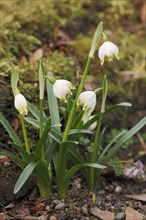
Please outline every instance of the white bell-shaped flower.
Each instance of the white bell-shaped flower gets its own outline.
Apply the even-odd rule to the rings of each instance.
[[[91,131],[95,129],[97,125],[97,121],[96,121],[92,123],[88,128],[89,131]],[[90,115],[89,120],[93,118],[95,116],[91,116]]]
[[[95,107],[96,103],[96,93],[93,91],[84,91],[86,92],[82,92],[79,96],[77,101],[77,105],[83,105],[83,110],[91,109],[93,111]]]
[[[15,97],[14,104],[15,108],[19,111],[18,112],[24,116],[28,114],[27,103],[26,99],[25,98],[22,94],[18,93],[20,94],[17,94]]]
[[[76,88],[74,86],[70,81],[61,79],[60,80],[56,80],[54,84],[53,85],[53,89],[54,95],[62,101],[65,102],[67,102],[66,97],[67,93],[68,95],[72,95],[72,91],[71,90]]]
[[[111,60],[112,62],[114,54],[118,60],[119,58],[119,50],[117,46],[113,43],[109,41],[104,42],[102,45],[101,45],[99,49],[98,54],[100,61],[101,65],[103,65],[105,57],[106,56],[110,62]]]

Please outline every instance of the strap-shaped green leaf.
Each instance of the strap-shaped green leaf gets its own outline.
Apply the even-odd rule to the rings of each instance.
[[[54,95],[53,90],[53,86],[49,81],[47,78],[46,81],[47,90],[48,102],[49,108],[51,120],[52,125],[55,124],[60,124],[60,120],[58,106],[57,99]],[[49,77],[53,77],[53,75],[50,71],[48,74]],[[61,130],[59,126],[57,129],[57,130],[60,134],[61,132]]]
[[[40,112],[37,107],[36,107],[30,103],[28,101],[28,108],[29,110],[35,118],[39,121],[40,121]],[[44,111],[43,114],[43,122],[46,123],[48,118],[47,117]]]
[[[21,156],[23,160],[24,160],[28,163],[32,162],[33,158],[30,156],[31,155],[27,153],[26,149],[21,147],[21,146],[14,143],[11,143],[12,146],[16,149],[17,149]]]
[[[104,115],[105,115],[113,111],[114,110],[115,110],[120,107],[131,107],[131,104],[128,102],[121,102],[123,103],[119,103],[114,105],[110,107],[105,110]],[[96,120],[97,122],[99,118],[101,113],[99,113],[97,114],[90,119],[89,121],[84,124],[83,128],[85,129],[92,125]]]
[[[23,171],[19,177],[14,188],[14,194],[16,194],[22,187],[28,179],[37,165],[37,164],[36,162],[32,162],[28,164]]]
[[[42,146],[43,146],[46,139],[48,135],[48,133],[51,128],[51,119],[49,118],[47,123],[44,129],[43,133],[36,146],[35,151],[34,157],[36,161],[41,160],[41,158]]]
[[[27,164],[26,161],[25,161],[18,156],[17,156],[13,153],[7,150],[1,150],[0,154],[1,152],[1,155],[6,155],[7,156],[16,163],[19,167],[23,169]]]
[[[135,134],[142,128],[146,125],[146,117],[145,117],[139,121],[135,126],[123,135],[115,145],[111,148],[107,154],[103,159],[99,160],[99,163],[105,164],[116,154],[120,147],[122,147],[124,143],[125,143]]]
[[[9,134],[11,138],[14,142],[15,143],[21,146],[23,146],[19,138],[14,130],[6,119],[2,114],[1,112],[0,115],[0,121],[5,128],[6,130]]]
[[[127,132],[125,131],[120,132],[112,141],[111,139],[111,141],[104,149],[100,155],[99,158],[100,159],[104,156],[111,146],[122,136]]]
[[[71,167],[66,173],[61,184],[61,191],[65,191],[61,193],[63,193],[63,195],[66,191],[68,187],[70,180],[75,173],[80,169],[85,166],[90,167],[96,168],[99,169],[104,169],[107,167],[96,163],[85,163],[83,164],[77,164]]]
[[[56,124],[56,125],[51,126],[51,128],[48,135],[54,140],[59,143],[61,143],[62,137],[62,135],[58,132],[56,128],[60,126],[60,124]],[[29,123],[36,127],[37,128],[41,127],[40,126],[40,125],[39,121],[33,118],[27,117],[25,117],[25,120]],[[44,127],[45,125],[47,123],[44,123]]]
[[[72,129],[69,131],[69,135],[76,134],[92,134],[94,133],[88,130],[82,129]]]

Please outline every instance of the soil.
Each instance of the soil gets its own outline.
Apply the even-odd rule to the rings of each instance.
[[[81,178],[80,174],[74,177],[68,191],[68,195],[66,199],[60,199],[55,191],[56,187],[54,185],[54,192],[50,198],[46,200],[41,200],[38,193],[37,189],[35,185],[35,181],[31,179],[27,182],[19,193],[15,195],[13,193],[13,189],[19,174],[19,171],[15,164],[11,162],[4,162],[1,166],[0,196],[0,220],[18,219],[23,220],[23,219],[30,220],[36,219],[40,220],[58,220],[70,220],[74,219],[79,220],[84,220],[101,219],[96,216],[96,218],[92,210],[96,207],[102,210],[107,210],[115,214],[116,218],[120,220],[125,219],[125,211],[127,207],[130,207],[142,214],[146,217],[146,199],[143,201],[128,199],[124,196],[127,194],[133,195],[134,194],[146,194],[146,180],[132,180],[128,178],[122,177],[117,177],[114,173],[110,171],[102,176],[100,181],[99,188],[95,193],[96,197],[95,203],[93,203],[92,196],[92,192],[88,188],[85,181]]]

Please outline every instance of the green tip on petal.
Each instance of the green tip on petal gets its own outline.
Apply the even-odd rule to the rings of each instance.
[[[119,61],[120,57],[119,54],[116,54],[116,57]]]
[[[100,59],[100,64],[103,65],[104,64],[104,60]]]
[[[112,61],[113,59],[113,57],[111,56],[107,56],[109,61]]]
[[[69,89],[67,92],[68,95],[73,95],[72,91]]]
[[[83,111],[84,110],[88,109],[88,105],[84,105],[83,107]]]
[[[71,89],[75,89],[75,87],[71,82],[70,87],[71,85]]]
[[[81,99],[78,99],[77,101],[77,105],[80,105],[81,103]]]
[[[60,100],[65,103],[67,103],[67,101],[65,97],[61,97]]]

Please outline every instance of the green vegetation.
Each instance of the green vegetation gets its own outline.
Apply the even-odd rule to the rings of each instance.
[[[123,101],[126,96],[133,105],[133,109],[127,121],[127,116],[126,112],[119,112],[119,116],[115,115],[117,119],[115,124],[119,123],[118,117],[125,117],[125,127],[132,125],[136,122],[137,110],[141,118],[144,114],[144,102],[145,100],[143,91],[145,90],[145,46],[145,31],[138,17],[138,13],[134,7],[132,0],[122,1],[113,1],[109,0],[105,1],[61,0],[32,1],[28,0],[23,1],[19,0],[8,1],[4,0],[0,2],[1,10],[1,22],[0,35],[2,43],[0,56],[1,60],[0,65],[0,91],[2,95],[0,97],[0,110],[10,119],[14,117],[14,112],[9,110],[13,105],[13,98],[10,86],[10,77],[13,72],[17,72],[20,77],[19,85],[22,92],[26,96],[27,100],[32,101],[38,106],[37,100],[38,96],[36,92],[38,89],[37,68],[35,63],[30,66],[29,61],[32,54],[39,48],[43,48],[43,59],[44,69],[46,73],[50,71],[57,77],[63,76],[67,79],[72,79],[75,83],[79,82],[82,75],[84,66],[86,62],[86,58],[91,42],[93,33],[98,22],[102,19],[105,25],[105,32],[109,38],[119,46],[120,52],[120,61],[112,63],[105,62],[104,68],[99,67],[99,62],[97,58],[98,54],[96,53],[90,72],[90,77],[87,77],[87,82],[92,85],[93,89],[102,84],[101,80],[104,74],[110,76],[108,104],[114,104],[118,100]],[[79,70],[80,77],[76,74]]]

